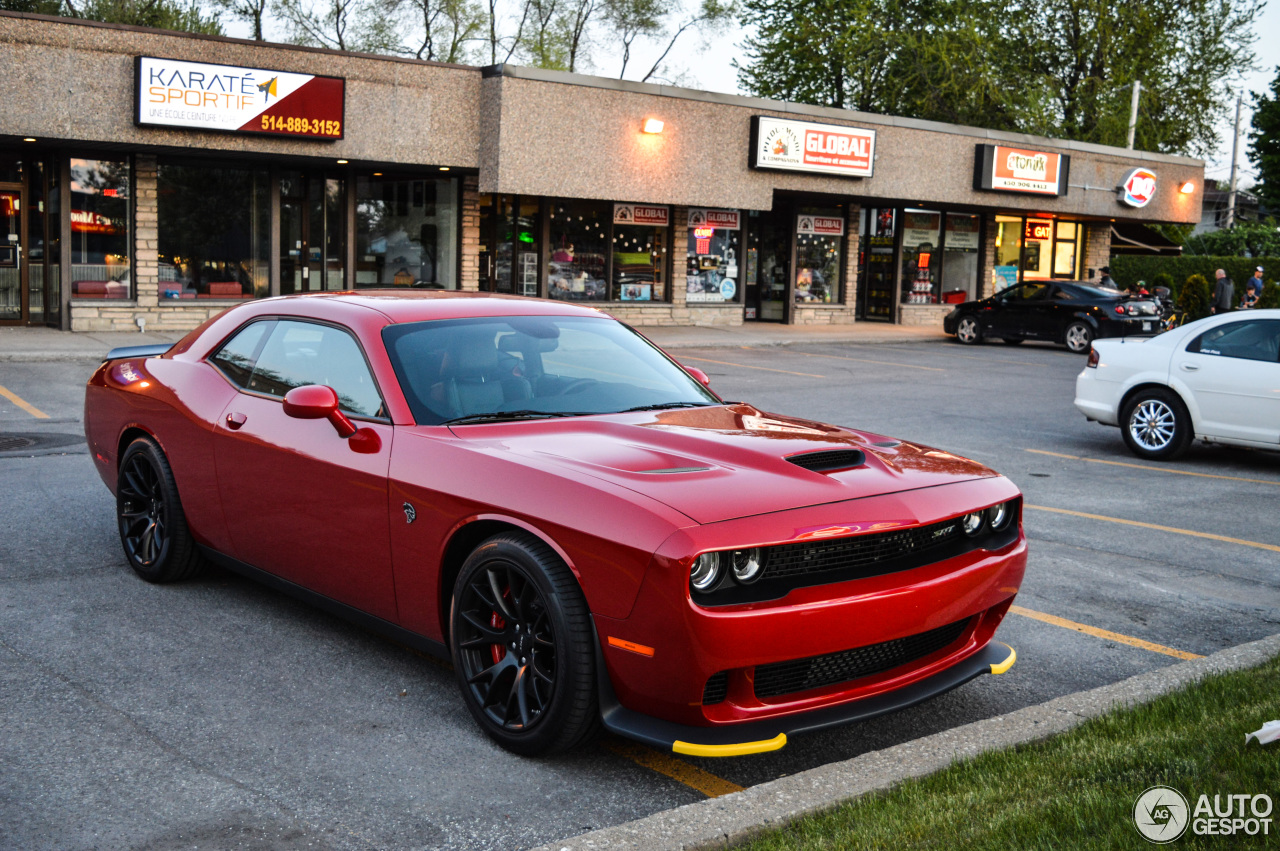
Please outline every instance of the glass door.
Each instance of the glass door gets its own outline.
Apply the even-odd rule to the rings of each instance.
[[[20,189],[0,188],[0,323],[11,324],[21,322],[24,318],[25,275],[21,227],[22,195]]]
[[[281,173],[279,180],[280,204],[280,277],[282,294],[341,290],[346,287],[345,268],[346,259],[345,182],[341,179],[307,172],[290,171]]]
[[[747,262],[745,318],[749,320],[786,322],[787,314],[794,216],[789,208],[770,213],[752,214],[749,218],[747,242]]]

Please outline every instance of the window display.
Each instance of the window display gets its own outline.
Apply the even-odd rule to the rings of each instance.
[[[842,247],[845,221],[843,207],[829,208],[802,208],[796,218],[796,233],[795,259],[796,266],[794,298],[797,304],[832,304],[842,300]]]
[[[613,284],[611,299],[624,301],[665,301],[665,272],[668,228],[638,225],[615,225],[613,234],[612,275]]]
[[[941,217],[939,212],[915,209],[906,209],[903,214],[902,257],[902,276],[901,301],[906,304],[932,304],[939,302],[939,285],[941,260],[939,256]]]
[[[608,291],[606,274],[610,237],[612,205],[596,202],[561,201],[553,204],[549,213],[549,229],[548,295],[552,298],[566,300],[606,300]]]
[[[270,207],[267,170],[238,168],[179,160],[162,159],[158,166],[157,208],[158,222],[159,290],[160,299],[231,298],[265,297],[269,295]]]
[[[976,215],[956,214],[949,213],[945,217],[946,228],[944,234],[941,289],[943,303],[959,303],[981,297],[978,290],[980,239],[980,217]]]
[[[375,174],[358,178],[356,205],[356,260],[355,287],[413,287],[435,289],[456,289],[457,249],[457,185],[453,179],[428,179],[417,176]]]
[[[737,211],[690,211],[690,226],[688,230],[686,281],[686,302],[691,303],[722,303],[741,302],[739,255],[741,251],[739,220]],[[723,214],[713,220],[708,220],[707,213]]]
[[[128,160],[83,159],[70,158],[71,186],[70,237],[72,298],[129,298],[132,294],[130,251],[131,165]]]

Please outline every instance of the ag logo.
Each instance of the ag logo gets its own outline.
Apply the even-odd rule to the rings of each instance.
[[[1133,812],[1134,822],[1139,832],[1149,841],[1158,844],[1166,844],[1179,838],[1187,829],[1189,818],[1189,808],[1186,799],[1176,790],[1166,786],[1153,786],[1144,791],[1137,799]]]

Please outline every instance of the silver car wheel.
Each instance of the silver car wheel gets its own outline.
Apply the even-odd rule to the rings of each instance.
[[[1089,328],[1083,323],[1076,322],[1067,328],[1065,338],[1065,343],[1069,350],[1076,354],[1086,352],[1092,341],[1092,335]]]
[[[960,319],[957,325],[957,337],[962,343],[969,344],[977,342],[979,334],[978,324],[973,317],[965,316]]]
[[[1136,444],[1147,451],[1156,452],[1166,449],[1173,442],[1176,426],[1176,414],[1167,403],[1159,399],[1148,399],[1143,401],[1134,409],[1128,424],[1129,433]]]

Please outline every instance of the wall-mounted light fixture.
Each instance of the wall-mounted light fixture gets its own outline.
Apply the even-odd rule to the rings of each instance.
[[[654,118],[647,118],[644,122],[642,129],[645,134],[659,134],[663,132],[665,124],[662,120]]]
[[[337,159],[336,162],[337,164],[342,165],[348,164],[349,161],[346,159]]]
[[[1194,181],[1189,180],[1184,182],[1180,188],[1180,194],[1190,194],[1194,192],[1196,187]]]

